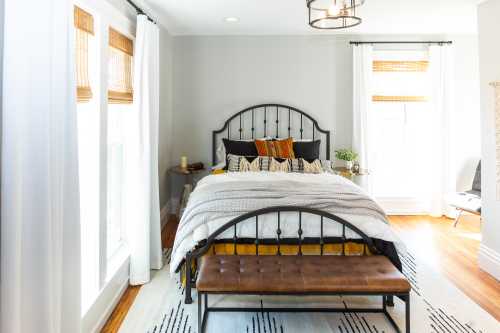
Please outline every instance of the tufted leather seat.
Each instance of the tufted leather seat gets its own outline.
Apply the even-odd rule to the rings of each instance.
[[[385,256],[321,256],[317,255],[295,256],[280,256],[268,255],[264,256],[215,255],[206,256],[202,259],[196,286],[200,292],[263,293],[281,293],[285,294],[304,293],[347,293],[351,292],[362,293],[406,293],[410,291],[410,285],[406,279]]]

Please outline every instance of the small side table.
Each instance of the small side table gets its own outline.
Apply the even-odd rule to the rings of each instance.
[[[366,169],[361,169],[358,173],[354,173],[350,170],[345,167],[335,167],[334,170],[336,174],[350,180],[359,186],[363,188],[368,191],[369,191],[369,186],[368,179],[370,175],[369,171]]]
[[[184,176],[184,184],[177,212],[177,215],[180,219],[181,213],[185,207],[190,194],[194,186],[193,181],[195,176],[203,173],[207,170],[205,168],[201,169],[192,170],[192,169],[181,168],[180,166],[175,166],[171,168],[170,167],[169,172],[173,174]]]

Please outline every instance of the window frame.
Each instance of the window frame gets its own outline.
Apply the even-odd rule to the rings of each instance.
[[[97,85],[93,91],[99,111],[99,199],[99,233],[98,237],[99,241],[98,286],[99,290],[93,302],[97,300],[99,294],[107,284],[115,275],[123,264],[129,259],[130,253],[128,246],[125,241],[108,259],[107,248],[107,190],[108,175],[107,171],[108,163],[107,155],[108,131],[108,69],[109,27],[113,28],[132,40],[135,46],[135,38],[136,24],[134,20],[105,1],[93,0],[74,0],[73,5],[77,6],[91,14],[94,20],[94,36],[98,62],[96,66],[98,74],[96,80]],[[86,309],[82,309],[82,317],[93,306],[91,305]]]

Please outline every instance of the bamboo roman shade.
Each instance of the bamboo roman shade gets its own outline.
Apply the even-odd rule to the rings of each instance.
[[[373,63],[373,71],[376,72],[426,72],[429,65],[429,61],[388,61],[374,60]]]
[[[372,98],[372,102],[424,102],[428,101],[427,92],[427,73],[429,65],[429,61],[425,60],[393,60],[395,59],[383,60],[377,59],[373,61],[373,69],[374,91]]]
[[[373,95],[372,97],[372,101],[377,102],[425,102],[429,99],[425,96],[391,96]]]
[[[108,93],[108,102],[121,104],[132,103],[133,99],[132,76],[133,44],[132,40],[110,27],[109,32],[109,70]]]
[[[90,36],[94,35],[94,21],[92,15],[80,8],[75,5],[74,9],[75,43],[76,47],[76,71],[77,93],[77,101],[81,103],[84,102],[88,102],[92,97],[92,91],[89,78],[89,40]]]

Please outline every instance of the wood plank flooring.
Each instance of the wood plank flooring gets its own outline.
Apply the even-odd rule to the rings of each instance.
[[[433,267],[439,270],[463,292],[493,316],[500,321],[500,282],[479,268],[477,260],[480,241],[480,217],[472,215],[463,215],[457,227],[453,228],[453,220],[444,218],[434,218],[427,216],[391,216],[390,221],[412,253]]]
[[[477,258],[480,241],[480,219],[476,216],[464,215],[456,229],[452,227],[453,221],[446,218],[434,218],[427,216],[393,216],[389,217],[390,222],[411,251],[417,256],[436,269],[440,270],[443,274],[467,295],[493,316],[500,321],[500,282],[478,268]],[[119,328],[139,291],[141,287],[129,287],[122,297],[102,331],[106,333],[113,333],[118,332]],[[178,222],[176,216],[171,216],[162,233],[162,242],[164,247],[172,247]]]
[[[103,333],[117,333],[120,327],[135,299],[140,290],[140,286],[129,286],[121,298],[105,325],[101,331]],[[173,247],[175,235],[177,228],[178,220],[175,215],[171,215],[168,219],[168,221],[162,231],[162,244],[163,248],[169,248]]]

